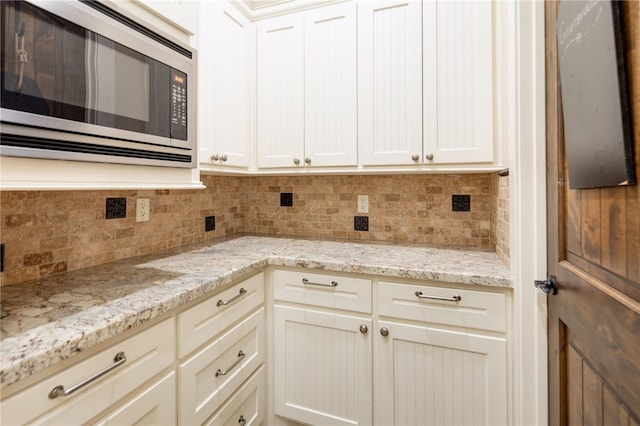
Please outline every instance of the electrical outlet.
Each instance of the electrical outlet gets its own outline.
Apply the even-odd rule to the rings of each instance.
[[[147,198],[138,198],[136,206],[136,221],[139,222],[149,221],[150,215],[150,200]]]
[[[368,213],[369,211],[369,199],[368,195],[358,195],[357,198],[357,212],[360,213]]]

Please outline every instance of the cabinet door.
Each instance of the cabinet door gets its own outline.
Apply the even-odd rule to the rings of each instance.
[[[352,2],[313,10],[305,14],[305,161],[310,159],[309,166],[355,166],[357,162],[357,124],[356,63],[357,59],[356,46],[356,4]]]
[[[492,425],[507,424],[507,384],[506,343],[504,338],[486,336],[465,332],[389,322],[379,321],[376,333],[376,384],[376,424],[387,425]],[[380,330],[385,326],[388,330],[388,336],[382,336]]]
[[[173,370],[164,377],[138,394],[130,398],[128,402],[99,421],[90,423],[100,426],[149,425],[172,425],[176,424],[176,383],[175,372]]]
[[[274,414],[307,424],[358,425],[372,425],[372,384],[371,319],[327,312],[275,305],[274,310]],[[359,330],[363,325],[367,328],[365,334]]]
[[[494,157],[493,112],[494,108],[493,97],[492,1],[439,1],[423,3],[424,93],[424,134],[425,164],[492,162]]]
[[[200,159],[203,168],[220,165],[248,167],[252,136],[251,95],[254,86],[252,82],[252,55],[254,51],[252,36],[254,30],[250,22],[227,1],[201,3],[199,42],[199,118],[198,122],[199,134],[198,140]]]
[[[303,167],[304,131],[304,43],[303,15],[293,14],[264,21],[257,24],[257,121],[258,167],[292,167],[296,165],[294,159],[298,160],[298,165]]]
[[[359,134],[360,156],[363,165],[386,165],[419,163],[422,156],[422,77],[421,2],[413,0],[399,2],[393,1],[367,1],[358,4],[358,64]]]

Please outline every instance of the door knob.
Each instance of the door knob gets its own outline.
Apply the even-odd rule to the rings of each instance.
[[[550,275],[547,280],[535,280],[534,285],[542,291],[547,294],[556,295],[558,290],[557,285],[556,275]]]

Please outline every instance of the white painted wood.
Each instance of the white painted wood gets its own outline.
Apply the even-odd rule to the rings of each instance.
[[[376,397],[376,425],[507,425],[507,393],[506,342],[504,338],[485,336],[473,333],[383,321],[378,321],[378,328],[387,327],[390,334],[385,338],[376,331],[375,347]]]
[[[371,319],[328,312],[275,305],[274,310],[274,411],[276,415],[307,424],[358,425],[372,425],[372,382]],[[361,333],[358,328],[364,324],[368,329],[368,333]]]
[[[412,155],[422,158],[422,44],[421,36],[422,28],[421,2],[416,0],[400,1],[368,1],[358,3],[358,102],[359,148],[360,162],[365,166],[372,165],[413,164]]]
[[[347,277],[335,275],[304,272],[275,270],[273,274],[273,289],[274,299],[313,306],[317,306],[366,313],[372,313],[372,282],[368,279]],[[304,284],[302,279],[307,279],[310,284]],[[338,284],[332,287],[332,281]]]
[[[156,382],[138,394],[130,398],[124,405],[108,415],[97,421],[91,423],[99,426],[151,425],[172,425],[177,424],[176,393],[176,375],[173,370]]]
[[[494,106],[493,83],[493,3],[489,1],[439,1],[423,3],[423,37],[424,117],[424,149],[426,163],[473,163],[490,162],[494,160]],[[427,154],[433,154],[433,160],[426,159]]]
[[[264,272],[253,276],[177,315],[178,345],[178,358],[182,358],[189,353],[249,314],[264,302]],[[218,305],[218,301],[227,301],[239,295],[239,297],[227,305]],[[240,290],[245,289],[246,293],[240,296]]]
[[[198,133],[199,151],[199,161],[203,170],[213,166],[248,167],[252,136],[251,110],[253,85],[251,80],[253,75],[251,67],[255,53],[254,30],[252,23],[229,2],[224,1],[202,2],[200,8],[198,38],[199,60]],[[214,155],[219,159],[213,160]]]
[[[357,71],[356,28],[356,2],[350,2],[309,11],[304,14],[305,30],[305,156],[311,159],[310,166],[357,166],[357,88],[356,75]]]
[[[98,413],[116,404],[124,397],[173,363],[175,356],[175,328],[173,319],[168,319],[36,384],[2,402],[2,424],[81,424],[90,420]],[[106,375],[69,396],[52,399],[48,397],[49,393],[55,386],[62,385],[66,390],[112,365],[116,354],[121,351],[125,353],[127,361]]]
[[[380,281],[378,285],[378,311],[381,316],[385,316],[412,320],[503,332],[506,332],[506,297],[505,293],[499,293],[442,287],[404,284]],[[415,292],[421,292],[423,296],[432,296],[448,298],[458,295],[461,299],[457,302],[426,299],[417,297]]]
[[[257,23],[257,123],[258,167],[295,167],[294,159],[299,159],[299,167],[304,167],[304,20],[302,14],[293,14]]]
[[[262,308],[215,340],[178,367],[179,375],[178,385],[179,415],[179,424],[201,424],[215,412],[264,361],[265,355],[264,308]],[[224,375],[215,375],[219,370],[229,372]],[[244,353],[244,357],[239,357],[240,351]]]
[[[186,33],[191,35],[195,34],[197,26],[197,15],[198,11],[196,2],[192,0],[133,0],[137,3],[151,11],[155,14],[176,26]]]
[[[240,425],[253,426],[261,425],[264,421],[266,409],[266,382],[265,367],[260,367],[218,411],[218,412],[205,423],[208,426],[236,426]],[[243,418],[245,423],[240,422]]]

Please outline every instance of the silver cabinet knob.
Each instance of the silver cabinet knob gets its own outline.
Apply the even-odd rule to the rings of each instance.
[[[359,328],[360,332],[364,334],[366,334],[368,332],[368,328],[366,324],[361,324]]]
[[[428,153],[426,156],[426,159],[430,161],[434,159],[434,155],[432,153]]]
[[[219,158],[224,162],[226,162],[228,158],[226,154],[224,154]]]
[[[380,330],[380,334],[385,337],[388,336],[389,332],[389,331],[387,327],[382,327]]]
[[[210,157],[212,161],[218,161],[220,157],[219,156],[218,154],[212,154],[214,155],[210,155],[212,156]]]
[[[307,165],[309,165],[311,162],[311,158],[307,157],[306,156],[304,160]]]
[[[244,426],[246,425],[246,420],[243,415],[241,415],[238,420],[239,425]]]
[[[413,154],[415,155],[411,155],[413,156],[411,157],[413,161],[418,161],[420,157],[419,156],[418,154]]]
[[[300,159],[298,158],[294,158],[293,161],[294,164],[297,165],[300,163]]]

